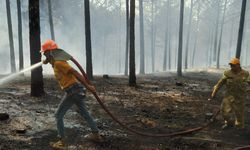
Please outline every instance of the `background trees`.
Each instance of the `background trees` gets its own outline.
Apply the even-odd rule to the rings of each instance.
[[[220,67],[227,66],[229,58],[235,56],[237,43],[242,2],[238,0],[227,0],[226,10],[224,7],[226,0],[206,0],[202,1],[192,0],[186,0],[184,5],[183,26],[183,40],[184,48],[182,60],[182,67],[190,69],[197,68],[216,67],[218,62]],[[91,41],[93,74],[119,74],[123,73],[128,74],[128,59],[129,49],[126,34],[129,34],[127,26],[129,22],[127,15],[129,10],[128,0],[92,0],[89,2],[91,34]],[[177,69],[179,32],[180,1],[172,0],[143,0],[144,53],[144,70],[146,74],[165,71],[174,71]],[[91,58],[85,52],[87,44],[85,34],[85,20],[80,18],[84,18],[85,8],[84,1],[80,0],[53,0],[51,3],[51,14],[53,14],[53,24],[56,31],[55,36],[56,40],[60,47],[64,49],[78,59],[83,66],[88,66],[86,58]],[[139,73],[141,68],[140,56],[143,56],[140,52],[140,34],[142,29],[139,25],[140,13],[139,0],[135,0],[135,63],[136,73]],[[51,31],[50,27],[48,1],[41,1],[41,14],[40,18],[41,28],[41,37],[42,41],[51,37]],[[29,56],[28,14],[28,0],[25,0],[21,2],[21,12],[23,24],[23,55]],[[250,4],[246,0],[246,5],[245,26],[243,32],[242,53],[245,57],[240,57],[244,65],[250,65],[246,58],[250,55],[247,50],[250,32],[249,24],[250,16],[248,12],[250,8]],[[12,13],[13,43],[16,48],[18,43],[17,28],[17,13]],[[8,30],[7,19],[3,19],[0,23],[0,27],[4,30],[0,30],[2,37],[8,37]],[[1,56],[8,54],[2,49],[10,49],[8,43],[9,39],[4,38],[0,42],[0,52]],[[2,18],[7,16],[5,5],[1,5],[0,14]],[[10,8],[11,12],[17,12],[16,3],[10,2]],[[7,73],[11,71],[11,67],[0,67]],[[7,56],[1,65],[6,66],[4,62],[10,62],[11,58]],[[30,64],[29,60],[25,59],[24,66]],[[21,58],[14,59],[21,64]],[[18,49],[15,49],[14,54],[18,54]],[[7,2],[0,1],[0,5]],[[45,73],[50,70],[45,68]],[[223,16],[225,10],[225,16]]]
[[[11,70],[12,74],[14,72],[16,72],[16,65],[15,60],[14,45],[13,38],[12,23],[11,14],[10,5],[10,1],[8,0],[6,0],[6,9],[7,19],[8,27],[9,39],[10,55],[10,62]]]

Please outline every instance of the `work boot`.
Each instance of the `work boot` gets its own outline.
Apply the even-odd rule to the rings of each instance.
[[[66,146],[65,141],[61,139],[62,140],[60,140],[56,142],[51,142],[50,145],[53,149],[62,150],[66,150]]]
[[[100,134],[98,133],[91,133],[86,135],[83,137],[87,140],[90,140],[91,141],[100,143],[104,141],[104,140]]]

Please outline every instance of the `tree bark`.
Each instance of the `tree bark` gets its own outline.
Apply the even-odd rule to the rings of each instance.
[[[89,0],[84,0],[84,1],[85,10],[84,8],[85,13],[85,27],[86,43],[86,68],[87,76],[91,81],[93,78],[92,61],[92,56],[91,39],[91,34],[90,17],[90,13]]]
[[[186,51],[185,56],[185,69],[189,68],[188,67],[188,62],[189,48],[189,47],[190,31],[191,33],[190,29],[191,31],[192,21],[193,7],[193,0],[191,0],[190,12],[189,16],[188,31],[187,30],[188,34],[187,32],[186,44],[186,48],[184,49],[186,49],[185,53]]]
[[[197,20],[196,26],[195,39],[194,47],[192,57],[192,67],[194,67],[195,56],[197,48],[198,38],[199,29],[198,31],[199,27],[200,17],[200,11],[201,3],[198,4]]]
[[[24,67],[23,52],[23,43],[22,39],[23,41],[22,36],[22,24],[21,9],[21,4],[20,0],[17,0],[17,9],[18,25],[18,32],[19,48],[19,70],[22,70]]]
[[[216,21],[215,28],[215,32],[214,37],[215,35],[214,40],[214,46],[213,57],[213,61],[215,61],[217,57],[216,55],[217,53],[216,54],[218,46],[218,45],[217,41],[218,43],[218,28],[220,13],[220,8],[219,4],[220,6],[219,0],[217,0],[217,12]]]
[[[217,55],[217,62],[216,66],[218,70],[220,66],[220,59],[221,47],[223,32],[224,22],[225,18],[225,14],[226,10],[227,0],[225,0],[223,13],[221,27],[219,41]]]
[[[8,0],[6,0],[6,5],[7,17],[8,29],[9,37],[10,53],[10,57],[11,73],[17,72],[16,71],[15,56],[14,49],[13,34],[12,27],[11,14],[10,5],[10,1]]]
[[[130,0],[130,54],[129,52],[130,56],[129,63],[130,61],[129,66],[129,85],[132,86],[136,86],[136,82],[135,67],[135,0]]]
[[[180,9],[180,14],[179,29],[179,39],[178,54],[178,59],[177,72],[177,76],[180,77],[182,76],[182,50],[183,34],[183,22],[184,6],[184,0],[181,0]]]
[[[152,60],[151,58],[152,64],[152,72],[155,72],[155,49],[154,45],[155,47],[154,42],[155,35],[154,32],[155,32],[154,29],[154,0],[151,0],[151,4],[152,2],[151,7],[151,19],[152,17],[151,26],[151,56]]]
[[[170,33],[169,28],[169,14],[170,10],[169,12],[170,4],[170,0],[168,0],[167,3],[167,11],[166,22],[167,20],[166,26],[165,37],[165,41],[164,45],[165,43],[164,50],[163,67],[163,71],[166,71],[167,67],[167,57],[168,53],[167,55],[168,50],[169,42],[168,44],[169,40],[169,31]]]
[[[130,27],[129,10],[130,12],[129,7],[129,0],[126,0],[126,42],[125,57],[125,74],[127,77],[128,73],[128,61],[129,47],[129,41],[130,35],[129,30],[130,32],[129,25]]]
[[[49,16],[49,22],[50,26],[51,36],[52,40],[56,41],[55,40],[54,26],[53,23],[53,16],[52,11],[51,0],[48,0],[48,4]]]
[[[31,65],[41,62],[41,56],[40,49],[41,45],[40,38],[40,25],[39,6],[39,0],[29,0],[29,30],[30,37],[30,57]],[[40,96],[44,95],[44,87],[43,80],[42,67],[39,67],[31,71],[31,96],[39,97]]]
[[[145,58],[144,54],[145,56],[144,51],[144,25],[143,10],[143,0],[139,0],[139,7],[140,23],[140,74],[145,74]]]
[[[239,26],[238,36],[237,45],[236,54],[236,58],[240,58],[241,52],[242,41],[244,26],[245,16],[246,4],[246,0],[242,0],[241,14]]]
[[[172,57],[171,54],[172,56],[171,49],[171,37],[172,39],[171,35],[172,37],[171,31],[172,29],[170,20],[169,18],[169,30],[168,45],[168,69],[171,70],[171,65],[172,65],[171,61],[172,63],[171,59],[172,61]],[[169,15],[168,13],[169,17],[170,18],[171,18],[171,9],[170,5],[171,6],[169,1]]]

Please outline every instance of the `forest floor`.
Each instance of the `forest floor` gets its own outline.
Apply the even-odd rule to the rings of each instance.
[[[172,73],[160,73],[142,76],[137,76],[137,87],[128,87],[128,77],[122,76],[109,76],[109,78],[104,78],[101,76],[95,76],[93,83],[96,87],[97,91],[107,108],[122,122],[131,128],[141,132],[152,133],[171,133],[201,126],[206,122],[206,114],[216,112],[220,105],[223,94],[222,89],[215,100],[208,101],[212,88],[222,74],[203,71],[197,72],[188,72],[184,73],[182,78],[176,78],[176,74]],[[111,119],[105,112],[91,94],[87,91],[87,99],[86,104],[96,121],[102,135],[104,138],[104,143],[93,143],[84,139],[84,135],[88,134],[90,131],[86,123],[77,113],[76,107],[72,107],[65,116],[64,120],[68,146],[67,149],[72,150],[110,150],[114,149],[125,150],[230,150],[237,147],[250,144],[250,102],[248,97],[246,113],[246,131],[240,131],[234,128],[223,130],[221,128],[223,122],[220,114],[217,116],[214,123],[202,130],[189,134],[171,137],[147,137],[138,135],[124,129]],[[17,150],[21,149],[34,150],[38,150],[51,149],[49,143],[57,140],[57,134],[54,115],[63,93],[59,88],[58,84],[52,76],[46,76],[44,80],[46,95],[40,98],[30,97],[30,81],[29,77],[21,77],[10,83],[0,87],[0,113],[7,113],[11,116],[8,120],[0,121],[0,150]]]

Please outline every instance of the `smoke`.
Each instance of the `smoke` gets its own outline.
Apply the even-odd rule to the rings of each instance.
[[[120,1],[109,0],[104,3],[94,0],[90,2],[91,28],[93,74],[121,74],[124,72],[125,54],[125,36],[126,34],[125,5],[123,1],[120,12]],[[59,47],[71,54],[85,68],[86,64],[85,31],[84,8],[84,0],[52,0],[52,9],[56,42],[58,43]],[[216,18],[214,2],[212,0],[209,5],[202,7],[201,18],[198,35],[197,52],[195,56],[195,67],[206,67],[207,63],[207,51],[213,42],[209,43],[208,38]],[[224,26],[221,54],[221,65],[226,65],[229,58],[235,54],[235,50],[237,38],[239,14],[241,3],[240,1],[234,1],[234,5],[230,5],[227,12],[228,16],[225,20],[227,21]],[[167,0],[158,0],[155,6],[154,20],[155,40],[155,71],[162,71],[163,61],[163,54],[165,43],[165,37],[167,12]],[[0,1],[0,33],[1,37],[0,46],[0,73],[6,73],[10,72],[9,47],[5,1]],[[176,69],[177,51],[178,46],[179,10],[179,2],[174,0],[170,0],[171,8],[170,24],[171,44],[171,57],[172,69]],[[152,21],[151,12],[151,1],[144,1],[144,18],[145,52],[145,65],[147,74],[151,72],[151,25]],[[30,65],[29,48],[29,39],[28,0],[21,0],[22,7],[23,31],[23,47],[25,59],[24,66],[26,67]],[[41,42],[51,38],[50,31],[48,13],[48,5],[47,0],[40,0]],[[16,61],[18,67],[18,54],[17,19],[16,1],[10,1],[11,5],[12,23]],[[138,3],[136,3],[135,34],[136,70],[138,73],[139,69],[140,48],[139,31]],[[189,62],[190,65],[192,59],[191,54],[192,54],[195,36],[197,16],[197,3],[193,9],[194,13],[193,15],[189,47],[190,51]],[[185,46],[188,22],[188,17],[190,10],[190,4],[188,1],[185,6],[184,19],[183,52],[183,59],[185,54]],[[49,65],[43,66],[44,73],[49,74],[54,73]],[[250,23],[246,23],[246,40],[245,44],[249,43],[249,27]],[[248,3],[246,15],[246,22],[249,22],[250,18],[249,12],[250,4]],[[248,55],[246,52],[247,46],[243,46],[243,54],[245,54],[245,62]],[[232,22],[235,22],[233,28],[231,26]],[[212,62],[213,67],[216,62]],[[230,42],[232,32],[232,41]]]

